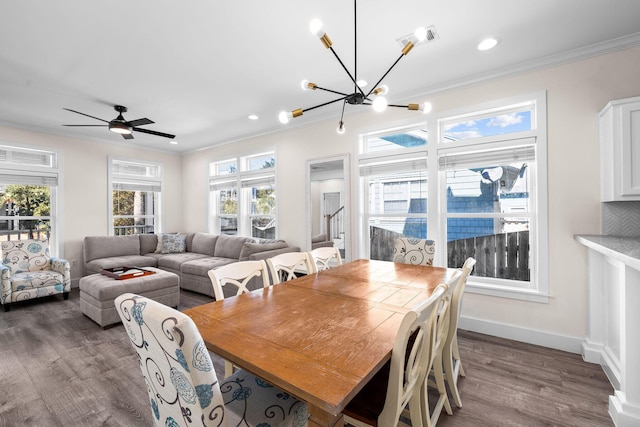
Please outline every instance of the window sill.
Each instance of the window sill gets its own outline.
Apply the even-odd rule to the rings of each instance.
[[[535,290],[512,288],[514,287],[495,286],[478,283],[468,282],[464,292],[491,296],[533,302],[547,304],[550,296]]]

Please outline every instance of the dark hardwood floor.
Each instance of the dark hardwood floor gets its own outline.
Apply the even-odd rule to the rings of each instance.
[[[80,313],[78,289],[74,289],[68,301],[59,296],[30,301],[13,305],[10,312],[0,312],[0,426],[90,427],[95,426],[153,426],[146,389],[135,356],[121,324],[104,330]],[[463,362],[467,376],[459,381],[464,408],[454,410],[454,416],[441,415],[438,426],[613,426],[607,412],[608,395],[613,391],[600,366],[584,363],[578,355],[469,332],[460,331],[459,341]],[[209,297],[182,290],[180,310],[211,301]],[[221,359],[214,356],[217,374],[222,377],[223,367]]]

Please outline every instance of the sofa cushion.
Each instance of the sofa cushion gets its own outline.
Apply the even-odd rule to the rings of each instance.
[[[159,268],[168,269],[172,271],[180,271],[180,268],[183,263],[188,261],[202,258],[206,258],[207,256],[202,254],[190,252],[182,252],[184,253],[165,254],[157,258],[158,266]]]
[[[87,262],[98,259],[121,256],[136,255],[140,255],[140,240],[137,234],[128,236],[88,236],[84,238],[84,261]]]
[[[140,242],[140,254],[142,255],[151,253],[155,252],[156,248],[157,248],[158,236],[154,234],[141,234],[137,236],[139,236]]]
[[[180,270],[182,274],[189,274],[206,277],[208,278],[208,271],[237,261],[236,259],[216,257],[206,257],[199,259],[185,262],[181,265]]]
[[[249,238],[238,236],[226,235],[222,234],[224,235],[219,235],[216,243],[214,255],[215,257],[228,258],[232,258],[236,260],[240,259],[240,253],[242,249],[243,245]]]
[[[245,242],[242,247],[240,254],[239,260],[242,261],[248,260],[250,256],[256,253],[272,250],[285,248],[287,247],[287,243],[283,241],[277,241],[272,243],[257,243]]]
[[[108,268],[113,268],[126,266],[147,267],[157,267],[157,262],[154,257],[139,255],[126,255],[124,256],[116,256],[103,258],[92,260],[86,263],[87,274],[99,273],[101,269]]]
[[[162,253],[167,254],[182,253],[186,251],[186,235],[182,234],[169,234],[163,236],[162,241]]]
[[[191,252],[214,256],[216,243],[218,236],[216,235],[208,234],[199,232],[194,235],[191,246]]]

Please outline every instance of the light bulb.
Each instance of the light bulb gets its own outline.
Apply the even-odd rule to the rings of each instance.
[[[419,27],[414,31],[414,35],[418,42],[422,42],[426,39],[427,35],[427,29],[424,27]]]
[[[428,102],[425,102],[421,104],[420,105],[419,112],[420,110],[423,114],[427,114],[432,111],[432,104]]]
[[[381,112],[386,109],[388,104],[386,98],[382,96],[377,96],[372,103],[372,106],[375,112]]]
[[[323,37],[324,33],[322,30],[323,24],[321,23],[323,22],[318,19],[313,19],[310,23],[309,28],[310,32],[314,34],[319,37]]]
[[[367,86],[368,82],[365,80],[361,79],[356,82],[359,87],[362,88],[366,86]]]
[[[336,130],[338,134],[342,135],[343,134],[344,134],[346,130],[343,122],[341,121],[340,121],[338,126]]]
[[[373,93],[377,96],[382,96],[387,94],[389,90],[388,86],[384,85],[382,85],[375,89]]]
[[[293,117],[291,112],[283,111],[281,111],[278,117],[280,122],[284,124],[287,124]]]
[[[301,88],[306,91],[306,90],[310,89],[308,87],[309,81],[305,79],[301,83]]]

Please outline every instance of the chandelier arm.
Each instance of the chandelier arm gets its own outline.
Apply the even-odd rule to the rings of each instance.
[[[341,92],[340,92],[325,88],[318,86],[316,86],[316,90],[317,89],[332,93],[344,96],[345,97],[349,95]]]
[[[304,112],[308,111],[325,106],[337,102],[344,100],[346,100],[347,97],[346,96],[330,101],[311,107],[301,110]]]
[[[359,85],[357,83],[358,74],[357,47],[357,0],[354,0],[354,74],[355,90],[359,89]],[[361,93],[364,94],[361,89]]]
[[[388,104],[388,107],[393,107],[404,108],[408,108],[408,105],[404,105],[392,104]]]
[[[347,102],[346,98],[343,103],[341,115],[340,119],[340,123],[344,122],[343,121],[344,114],[345,108]]]
[[[357,83],[357,82],[337,54],[333,48],[334,47],[329,47],[329,48],[334,55],[349,77],[354,84],[357,89],[365,98],[367,97]]]
[[[365,97],[368,97],[378,86],[389,73],[398,63],[398,62],[406,55],[402,54],[400,56],[393,64],[383,75],[378,81],[375,85],[373,85],[371,90],[369,92]]]

